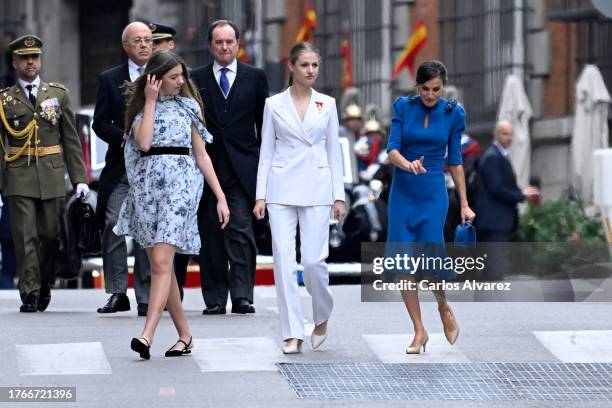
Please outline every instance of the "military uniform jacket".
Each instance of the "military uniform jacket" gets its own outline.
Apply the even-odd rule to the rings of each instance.
[[[72,109],[67,89],[62,84],[42,82],[41,80],[35,107],[29,100],[26,92],[17,84],[0,92],[0,102],[3,106],[8,123],[14,130],[23,130],[34,117],[39,127],[38,131],[39,147],[61,145],[62,153],[39,156],[38,161],[32,153],[29,158],[27,152],[15,161],[7,162],[3,159],[5,152],[1,152],[0,165],[0,188],[5,196],[20,196],[36,198],[44,200],[52,198],[65,197],[66,191],[64,175],[67,168],[72,184],[87,183],[86,173],[81,144],[76,129],[74,113]],[[25,141],[13,138],[0,122],[0,132],[5,141],[4,146],[21,147]],[[45,108],[54,105],[56,113],[50,119],[45,119]],[[35,145],[33,135],[31,147]]]

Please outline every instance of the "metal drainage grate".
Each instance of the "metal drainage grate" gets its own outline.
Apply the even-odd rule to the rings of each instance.
[[[553,363],[494,363],[438,364],[424,363],[394,364],[372,363],[320,364],[305,364],[279,363],[279,367],[282,375],[287,379],[299,398],[312,399],[358,399],[381,400],[514,400],[557,401],[612,401],[612,364],[606,363],[579,364]]]

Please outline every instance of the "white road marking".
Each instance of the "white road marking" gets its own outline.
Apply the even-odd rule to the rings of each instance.
[[[612,344],[612,330],[577,330],[573,331],[535,331],[533,332],[536,337],[556,358],[565,363],[608,363],[612,362],[612,349],[609,344]]]
[[[277,371],[276,363],[283,362],[289,362],[290,360],[282,354],[281,347],[271,339],[266,337],[246,337],[242,338],[220,338],[194,339],[195,347],[192,353],[194,356],[202,372],[224,372],[247,371]]]
[[[103,374],[112,374],[112,370],[103,348],[102,343],[98,342],[90,342],[86,343],[31,344],[20,345],[16,345],[19,373],[21,376],[32,375],[58,375]]]
[[[410,334],[369,335],[361,335],[369,346],[383,363],[460,363],[469,362],[469,360],[456,345],[449,345],[443,333],[429,333],[429,340],[426,346],[426,352],[416,355],[409,355],[404,352],[410,344],[414,335]]]

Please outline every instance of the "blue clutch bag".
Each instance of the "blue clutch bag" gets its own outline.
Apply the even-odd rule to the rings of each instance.
[[[455,235],[454,242],[460,244],[468,245],[472,244],[472,245],[476,243],[476,229],[470,222],[466,222],[458,225],[455,230]]]

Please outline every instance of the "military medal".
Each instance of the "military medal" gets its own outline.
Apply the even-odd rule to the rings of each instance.
[[[44,119],[50,122],[55,126],[56,125],[61,113],[60,108],[59,102],[57,98],[53,98],[43,101],[40,105],[41,111],[40,116]]]

